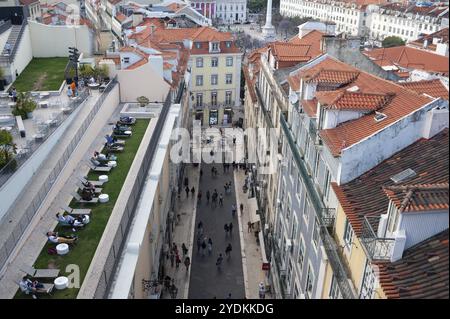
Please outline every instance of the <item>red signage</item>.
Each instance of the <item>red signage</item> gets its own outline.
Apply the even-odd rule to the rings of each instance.
[[[262,270],[269,270],[270,268],[270,263],[263,263],[262,266]]]

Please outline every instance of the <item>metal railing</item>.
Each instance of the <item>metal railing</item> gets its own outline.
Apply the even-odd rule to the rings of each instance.
[[[1,58],[3,63],[12,63],[14,60],[15,55],[20,45],[25,28],[28,22],[27,23],[27,19],[23,19],[19,32],[17,36],[17,39],[14,45],[9,54],[10,55],[2,55]]]
[[[379,238],[374,230],[374,225],[379,222],[379,217],[371,217],[365,216],[363,221],[363,225],[362,230],[361,239],[368,256],[372,260],[390,260],[393,250],[395,243],[395,239],[391,238]]]
[[[315,212],[320,222],[321,228],[320,235],[332,268],[342,294],[345,299],[355,299],[355,294],[348,273],[337,251],[334,239],[330,236],[328,228],[334,226],[334,211],[327,208],[323,203],[320,195],[314,184],[313,178],[309,175],[308,170],[292,135],[285,117],[281,114],[280,119],[282,129],[285,135],[304,184]]]
[[[14,156],[11,160],[0,169],[0,186],[4,185],[11,176],[24,164],[45,141],[51,136],[53,132],[57,130],[60,125],[64,120],[68,118],[73,111],[86,100],[87,96],[87,92],[81,92],[79,96],[76,100],[72,101],[67,105],[61,106],[70,109],[70,112],[63,112],[59,113],[57,117],[53,119],[55,122],[51,123],[54,125],[44,125],[40,126],[38,130],[39,138],[35,139],[29,140],[25,148],[23,148],[24,151],[20,152]],[[18,132],[15,133],[19,134]]]
[[[94,105],[75,135],[67,145],[66,149],[52,171],[41,186],[40,190],[35,196],[9,236],[5,242],[1,243],[0,252],[0,269],[4,266],[8,258],[14,249],[16,245],[28,226],[52,187],[58,176],[66,164],[72,153],[79,143],[107,96],[117,83],[116,78],[114,78],[107,86],[102,94]],[[77,107],[82,104],[85,100],[77,105]],[[10,210],[16,208],[12,207]]]

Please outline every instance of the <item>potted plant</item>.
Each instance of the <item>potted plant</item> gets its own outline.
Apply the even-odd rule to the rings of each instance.
[[[10,161],[13,159],[14,155],[16,152],[16,145],[17,144],[13,143],[13,138],[10,132],[2,130],[0,132],[0,169],[7,165],[11,170],[15,170],[16,166],[16,162],[14,161]]]
[[[2,68],[0,66],[0,91],[3,91],[5,86],[4,76],[4,72]]]
[[[33,118],[33,112],[37,107],[37,103],[32,99],[31,98],[29,94],[26,94],[22,92],[18,94],[16,105],[13,111],[14,116],[20,116],[24,119],[29,119]]]
[[[137,98],[137,102],[139,103],[141,107],[144,107],[150,103],[148,102],[150,102],[148,98],[144,96],[141,96]]]

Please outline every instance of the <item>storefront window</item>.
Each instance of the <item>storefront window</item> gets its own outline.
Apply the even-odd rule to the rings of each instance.
[[[210,109],[209,116],[209,123],[210,125],[214,125],[218,124],[218,110],[216,109],[212,109],[211,111]]]

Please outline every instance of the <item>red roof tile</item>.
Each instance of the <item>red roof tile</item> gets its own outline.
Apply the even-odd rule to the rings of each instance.
[[[388,103],[394,96],[387,94],[364,93],[343,91],[324,91],[316,92],[316,97],[319,102],[325,109],[346,110],[363,110],[374,111],[378,110]]]
[[[395,262],[377,262],[379,273],[378,275],[380,284],[386,297],[390,299],[449,299],[449,231],[448,229],[404,251],[402,258]]]
[[[449,209],[449,186],[447,182],[442,184],[413,185],[401,186],[387,186],[383,188],[384,191],[389,198],[399,210],[401,212],[416,212],[420,211],[443,210]]]
[[[399,66],[410,70],[415,69],[423,70],[434,73],[448,74],[449,72],[448,57],[443,56],[426,51],[406,46],[397,46],[399,47],[381,48],[362,52],[377,64],[381,66]]]
[[[441,97],[446,100],[449,100],[449,91],[438,78],[433,80],[426,80],[414,82],[404,82],[400,83],[400,85],[410,90],[412,90],[420,94],[427,94],[435,98]]]
[[[303,108],[303,109],[308,116],[312,118],[316,118],[317,116],[317,109],[318,103],[316,99],[315,98],[311,100],[303,100],[301,101],[301,105]]]
[[[389,200],[383,189],[390,187],[402,185],[433,184],[448,183],[449,179],[449,151],[448,147],[449,139],[449,130],[445,129],[430,139],[422,139],[400,151],[357,178],[345,184],[339,185],[332,183],[332,187],[342,208],[346,215],[355,233],[358,237],[361,235],[363,222],[365,216],[372,217],[378,217],[388,212]],[[407,169],[412,169],[416,174],[409,179],[397,184],[390,178]],[[373,228],[377,230],[378,224],[374,224]]]

